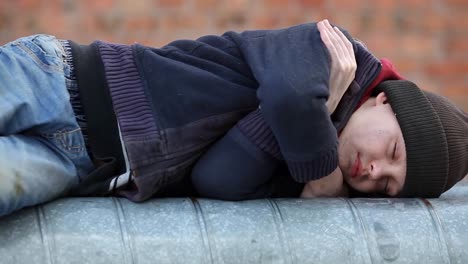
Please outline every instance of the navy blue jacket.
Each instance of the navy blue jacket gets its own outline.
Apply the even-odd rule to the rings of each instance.
[[[85,178],[79,192],[105,193],[112,179],[119,174],[123,166],[117,126],[121,134],[133,176],[131,183],[119,189],[119,193],[135,201],[144,200],[156,194],[169,184],[179,181],[193,172],[207,174],[238,173],[269,176],[275,169],[277,164],[285,162],[293,179],[299,182],[305,182],[326,176],[337,167],[337,132],[344,126],[368,87],[380,71],[380,62],[359,43],[349,37],[353,44],[358,65],[355,79],[331,118],[325,105],[328,97],[330,58],[314,22],[278,30],[261,30],[238,33],[229,31],[221,36],[205,36],[195,40],[178,40],[158,49],[137,44],[131,45],[112,44],[98,41],[88,45],[81,45],[71,42],[76,74],[89,127],[91,152],[101,166],[87,178]],[[245,152],[240,157],[228,148],[215,148],[213,144],[224,140],[231,142],[226,146],[242,148]]]

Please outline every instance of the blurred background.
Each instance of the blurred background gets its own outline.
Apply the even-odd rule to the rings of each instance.
[[[87,44],[95,39],[130,44],[136,42],[153,46],[160,46],[176,39],[186,38],[191,39],[208,34],[221,34],[227,30],[241,31],[249,29],[273,29],[327,18],[332,22],[346,28],[354,36],[362,40],[377,57],[389,57],[403,75],[425,89],[445,95],[468,112],[468,0],[271,0],[80,0],[0,0],[0,45],[29,34],[45,33]]]

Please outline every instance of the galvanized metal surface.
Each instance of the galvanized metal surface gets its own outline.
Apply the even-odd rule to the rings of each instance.
[[[439,199],[316,199],[308,200],[292,199],[260,200],[240,202],[226,202],[202,199],[157,199],[141,204],[134,204],[124,199],[108,198],[71,198],[59,200],[45,205],[24,210],[0,220],[0,263],[55,263],[232,263],[435,263],[468,263],[468,182],[464,181]]]

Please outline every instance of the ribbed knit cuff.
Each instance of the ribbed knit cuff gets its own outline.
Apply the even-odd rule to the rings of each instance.
[[[355,75],[355,82],[361,87],[368,87],[373,80],[374,79],[369,77],[375,75],[376,71],[380,71],[380,60],[367,50],[360,42],[356,44],[361,46],[358,48],[355,56],[357,61],[357,67]]]
[[[273,133],[263,117],[259,108],[246,116],[241,120],[237,124],[237,126],[242,133],[254,144],[262,150],[277,159],[282,160],[283,158],[281,154],[279,146],[277,141]]]
[[[126,45],[97,42],[106,71],[106,77],[109,87],[115,112],[117,116],[123,138],[127,141],[136,136],[138,137],[145,136],[152,137],[160,135],[157,131],[156,124],[153,118],[152,110],[144,91],[143,84],[134,60],[132,46]]]
[[[242,133],[254,144],[262,150],[277,159],[283,160],[284,158],[280,150],[279,145],[273,133],[263,117],[259,109],[249,114],[237,123],[237,126]],[[336,169],[338,165],[338,154],[337,156],[338,141],[333,148],[329,149],[325,152],[320,154],[317,159],[305,161],[298,161],[289,159],[285,159],[292,177],[296,182],[305,183],[309,181],[318,179],[328,175]]]
[[[296,161],[285,159],[292,177],[296,181],[301,183],[305,183],[312,180],[316,180],[326,176],[333,172],[337,168],[338,164],[337,143],[333,148],[322,154],[317,158],[313,160],[307,161]]]

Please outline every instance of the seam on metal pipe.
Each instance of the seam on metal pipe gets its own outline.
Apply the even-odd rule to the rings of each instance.
[[[203,241],[203,245],[205,249],[205,251],[209,252],[209,262],[205,262],[208,263],[214,264],[215,263],[210,239],[209,234],[207,231],[207,227],[203,212],[200,203],[195,199],[191,199],[192,204],[198,221],[197,221],[200,228],[201,236]]]
[[[368,241],[370,241],[371,237],[369,234],[369,230],[368,229],[364,223],[361,215],[357,207],[351,199],[343,199],[349,207],[352,215],[353,215],[353,219],[357,227],[358,225],[360,229],[360,230],[364,237],[364,242],[366,250],[367,248],[368,263],[377,263],[379,262],[375,262],[375,260],[371,252],[371,248],[369,246]]]
[[[276,202],[270,199],[266,199],[272,210],[273,219],[275,224],[275,228],[277,232],[283,253],[285,253],[284,256],[290,256],[289,263],[293,264],[296,263],[297,257],[295,253],[291,249],[291,247],[289,243],[291,241],[287,236],[287,234],[285,234],[284,219],[280,210],[279,207]]]
[[[51,247],[51,242],[53,245],[53,242],[49,241],[50,232],[49,232],[47,224],[47,221],[45,217],[44,208],[43,210],[44,205],[40,205],[35,208],[36,215],[36,219],[38,224],[39,230],[41,236],[41,240],[43,244],[47,263],[54,264],[55,262],[53,257],[53,253],[54,251]]]
[[[134,254],[134,242],[133,235],[129,235],[129,229],[127,223],[127,219],[126,214],[122,207],[121,200],[112,197],[113,203],[116,209],[117,221],[119,225],[121,241],[123,245],[123,250],[125,261],[125,263],[131,263],[133,264],[138,263],[136,256]]]
[[[428,199],[421,199],[420,202],[422,202],[424,206],[423,206],[429,214],[437,234],[438,238],[438,242],[440,249],[439,253],[440,252],[445,252],[444,257],[445,263],[454,263],[450,258],[450,253],[448,249],[447,244],[449,242],[444,234],[443,230],[444,228],[443,223],[440,218],[432,204]]]

